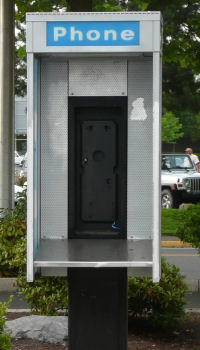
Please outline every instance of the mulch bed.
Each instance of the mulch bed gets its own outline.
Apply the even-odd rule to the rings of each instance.
[[[177,326],[175,330],[168,331],[166,330],[154,330],[145,329],[141,326],[137,328],[135,327],[133,331],[128,335],[128,350],[148,350],[152,349],[161,350],[200,350],[200,313],[189,313],[186,318],[181,321]],[[68,346],[50,344],[48,343],[42,343],[42,342],[29,339],[19,339],[17,340],[13,340],[13,344],[11,350],[68,350]],[[27,316],[27,314],[8,313],[7,318],[9,320],[19,318],[17,317]]]

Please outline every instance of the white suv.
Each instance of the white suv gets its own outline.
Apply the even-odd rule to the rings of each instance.
[[[21,166],[22,165],[23,157],[22,155],[21,157],[17,151],[15,151],[15,165]]]
[[[180,204],[186,202],[195,203],[200,201],[200,173],[197,172],[195,166],[191,160],[190,156],[186,154],[163,154],[162,157],[161,185],[162,186],[161,199],[162,208],[178,208]]]

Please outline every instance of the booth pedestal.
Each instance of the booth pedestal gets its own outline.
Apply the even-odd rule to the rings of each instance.
[[[127,350],[127,268],[68,268],[69,295],[69,350]]]

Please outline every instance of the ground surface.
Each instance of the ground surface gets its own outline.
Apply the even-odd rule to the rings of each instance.
[[[160,330],[154,331],[144,330],[143,332],[139,329],[134,329],[134,332],[131,332],[128,337],[128,350],[148,350],[152,349],[161,350],[200,350],[200,313],[190,313],[185,319],[181,321],[180,325],[177,325],[176,329],[172,331],[167,332],[166,329],[162,331]],[[67,346],[49,344],[47,343],[41,343],[41,342],[28,339],[19,339],[17,340],[13,340],[13,344],[11,350],[68,350]],[[15,318],[25,316],[25,314],[8,314],[7,319],[11,320]]]

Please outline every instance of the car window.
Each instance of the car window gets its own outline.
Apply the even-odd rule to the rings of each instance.
[[[168,169],[169,169],[173,166],[171,166],[170,158],[167,156],[162,156],[162,168],[163,170]]]
[[[188,155],[163,155],[162,158],[162,170],[179,169],[193,169],[193,165],[191,159]]]

